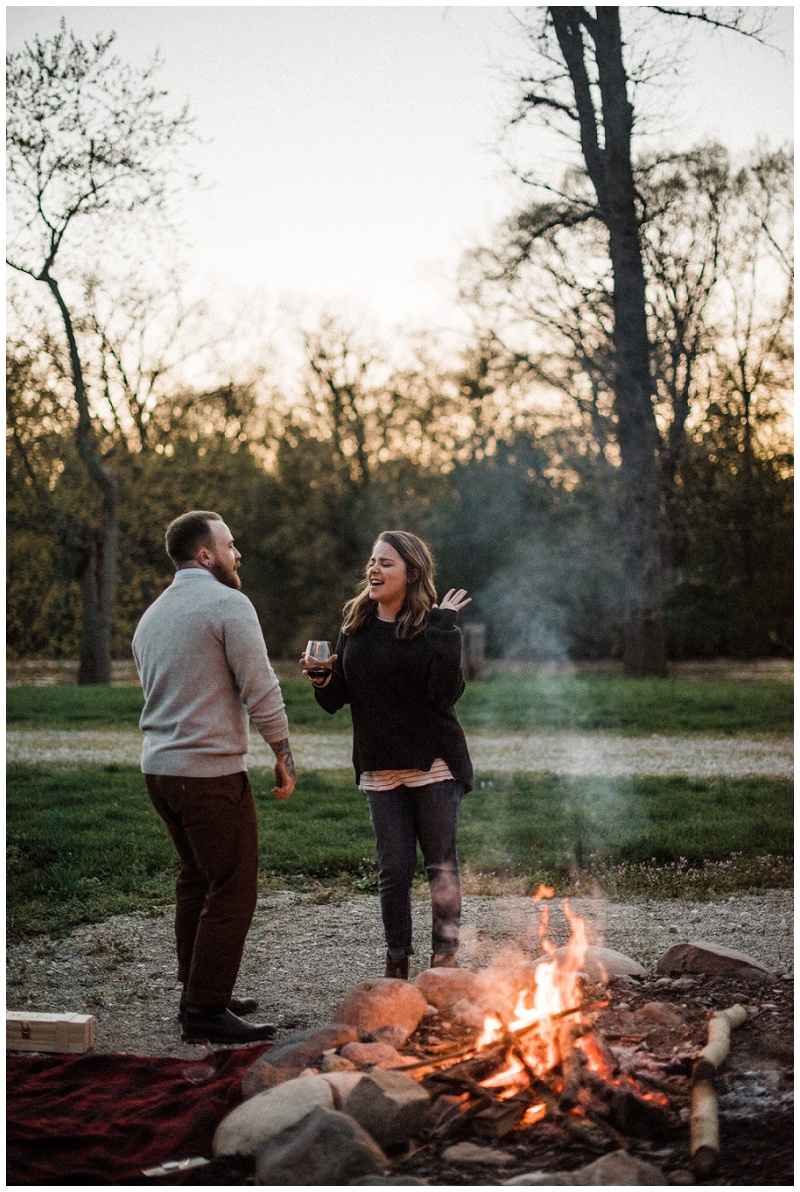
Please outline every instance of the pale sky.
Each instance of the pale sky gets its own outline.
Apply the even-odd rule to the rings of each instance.
[[[509,13],[523,11],[502,6],[26,6],[7,7],[7,49],[15,50],[34,35],[51,36],[62,16],[80,38],[115,30],[119,57],[144,66],[158,49],[165,63],[158,77],[177,107],[186,99],[205,143],[192,152],[205,186],[185,202],[190,289],[221,304],[261,295],[271,304],[289,303],[365,314],[379,326],[446,324],[452,319],[456,269],[463,251],[487,240],[494,225],[512,210],[520,194],[497,150],[504,121],[513,109],[514,89],[503,75],[523,53]],[[778,8],[772,39],[784,49],[785,57],[732,35],[695,34],[687,58],[683,94],[669,102],[675,148],[717,137],[733,151],[746,152],[760,138],[775,147],[792,139],[792,7]],[[529,161],[547,170],[558,148],[532,123],[523,140]]]

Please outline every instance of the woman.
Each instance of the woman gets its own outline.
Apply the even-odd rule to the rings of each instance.
[[[407,979],[412,948],[411,889],[417,863],[416,844],[420,844],[432,896],[432,967],[457,967],[461,905],[460,877],[456,849],[456,832],[461,798],[472,786],[472,767],[464,734],[453,707],[465,688],[461,667],[461,634],[455,623],[459,611],[470,602],[464,589],[451,589],[437,606],[432,555],[425,543],[413,533],[387,530],[376,540],[360,592],[347,603],[335,653],[325,667],[331,673],[312,679],[318,704],[331,714],[349,702],[354,728],[353,757],[357,783],[367,794],[378,854],[380,903],[387,948],[385,976]],[[301,656],[305,672],[322,664]]]

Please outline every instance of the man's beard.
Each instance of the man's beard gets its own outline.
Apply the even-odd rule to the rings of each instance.
[[[235,569],[226,569],[220,562],[215,562],[210,569],[211,573],[223,584],[235,590],[241,590],[241,580]]]

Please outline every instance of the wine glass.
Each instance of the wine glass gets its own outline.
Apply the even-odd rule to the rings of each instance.
[[[188,1048],[188,1054],[184,1057],[186,1061],[182,1070],[184,1076],[191,1084],[200,1084],[212,1078],[216,1073],[217,1065],[214,1051],[206,1044],[199,1044]]]
[[[331,655],[331,643],[327,641],[309,640],[306,647],[306,669],[308,674],[312,679],[326,677],[330,672],[330,668],[314,666],[314,662],[327,662]]]

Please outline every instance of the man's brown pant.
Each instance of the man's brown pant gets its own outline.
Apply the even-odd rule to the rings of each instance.
[[[251,786],[246,771],[214,778],[192,778],[145,774],[148,792],[156,810],[166,824],[182,863],[176,883],[176,906],[175,925],[179,981],[184,984],[187,1003],[198,1008],[217,1009],[226,1007],[233,991],[257,900],[258,854],[257,816]]]

